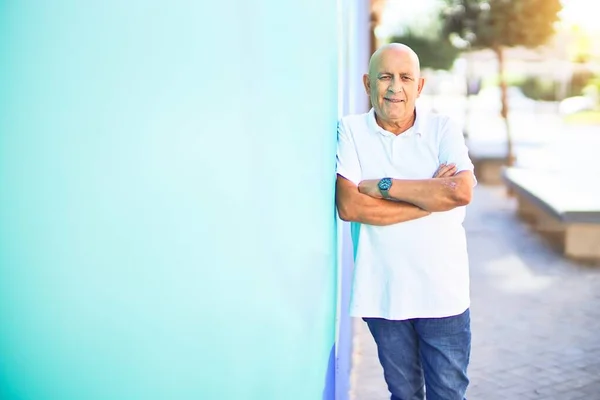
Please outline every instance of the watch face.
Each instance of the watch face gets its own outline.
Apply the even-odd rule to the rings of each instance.
[[[382,179],[381,179],[378,185],[379,189],[382,190],[389,190],[392,184],[392,182],[391,178],[384,178]]]

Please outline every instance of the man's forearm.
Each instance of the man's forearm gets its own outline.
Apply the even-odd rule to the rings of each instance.
[[[382,226],[409,221],[430,215],[430,212],[424,210],[414,205],[399,201],[394,201],[375,198],[365,194],[360,193],[356,185],[341,177],[337,179],[336,190],[336,202],[339,215],[342,220],[349,221],[358,222],[366,224]]]
[[[432,214],[417,206],[401,201],[394,201],[381,199],[377,199],[361,194],[361,197],[365,197],[356,206],[356,214],[354,222],[358,222],[366,224],[384,226],[408,221],[424,217]]]
[[[425,210],[433,212],[450,210],[456,207],[465,205],[470,202],[471,194],[470,180],[463,176],[454,176],[445,178],[436,178],[420,180],[393,180],[393,184],[389,191],[390,196],[394,199],[407,202],[415,205]]]
[[[367,224],[381,226],[385,226],[408,221],[424,217],[430,215],[431,213],[422,209],[417,206],[401,201],[395,201],[373,198],[366,195],[360,194],[360,199],[358,199],[352,207],[352,212],[346,215],[340,212],[340,217],[345,220]]]

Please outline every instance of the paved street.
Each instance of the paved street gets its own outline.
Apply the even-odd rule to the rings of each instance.
[[[502,188],[480,186],[476,190],[473,203],[469,207],[466,223],[471,262],[472,322],[473,340],[472,359],[470,369],[471,385],[467,396],[469,400],[523,399],[600,400],[600,266],[582,265],[564,259],[514,215],[515,203],[506,197]],[[363,322],[355,319],[353,366],[350,398],[354,400],[383,400],[389,398],[376,355],[374,343]]]

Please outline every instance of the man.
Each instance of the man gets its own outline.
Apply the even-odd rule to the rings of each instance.
[[[368,73],[362,78],[373,108],[368,113],[344,117],[339,122],[338,139],[336,198],[339,215],[343,220],[352,222],[352,232],[355,249],[355,266],[350,315],[365,319],[377,345],[379,357],[392,400],[436,400],[463,400],[468,383],[467,370],[470,353],[469,274],[465,233],[462,222],[476,182],[461,128],[445,116],[426,113],[415,105],[425,82],[420,73],[418,56],[406,45],[391,44],[378,49],[371,58]]]

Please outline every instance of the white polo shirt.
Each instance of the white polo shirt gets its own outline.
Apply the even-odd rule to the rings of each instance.
[[[350,315],[357,317],[378,317],[395,320],[417,318],[453,316],[464,312],[470,305],[468,259],[465,232],[462,224],[465,216],[465,207],[459,207],[445,212],[435,212],[426,217],[406,222],[385,226],[352,223],[355,263],[351,301]],[[358,185],[361,180],[389,177],[397,179],[424,179],[431,178],[441,163],[455,163],[458,171],[473,170],[460,126],[446,116],[424,112],[417,108],[416,120],[412,128],[397,136],[381,128],[376,122],[373,108],[366,114],[346,116],[339,121],[338,134],[337,173]]]

